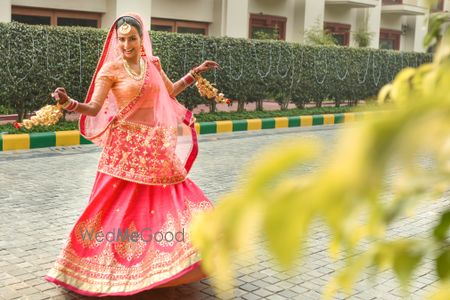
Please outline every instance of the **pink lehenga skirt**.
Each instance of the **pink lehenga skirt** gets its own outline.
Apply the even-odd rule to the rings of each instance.
[[[189,179],[177,184],[165,185],[148,185],[131,182],[98,172],[87,208],[78,219],[53,267],[45,277],[45,279],[80,294],[92,296],[131,295],[146,290],[158,287],[174,285],[198,280],[204,277],[200,267],[200,256],[190,243],[189,227],[192,217],[198,212],[212,209],[212,204],[198,187]]]

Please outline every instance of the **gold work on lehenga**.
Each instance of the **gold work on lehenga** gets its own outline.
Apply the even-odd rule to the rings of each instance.
[[[94,217],[84,220],[80,222],[75,226],[74,230],[75,238],[84,248],[88,248],[92,249],[98,247],[100,243],[95,239],[95,234],[100,231],[102,231],[102,225],[101,227],[102,217],[102,211],[99,211]]]
[[[201,260],[197,252],[192,246],[189,235],[186,234],[184,242],[177,242],[173,244],[150,242],[145,251],[139,246],[135,246],[117,243],[111,243],[103,241],[106,245],[102,247],[100,252],[93,256],[83,257],[73,248],[72,241],[68,240],[53,269],[50,270],[49,275],[86,291],[107,293],[132,291],[147,287],[162,280],[169,278],[195,263]],[[184,208],[176,209],[176,216],[168,212],[164,217],[166,221],[162,225],[161,230],[180,230],[187,227],[190,223],[193,212],[207,208],[213,208],[208,201],[195,202],[185,197],[184,202]],[[124,258],[128,261],[139,257],[139,262],[131,265],[125,265],[118,259],[117,254],[120,258]],[[95,217],[82,224],[96,224],[101,219],[98,213]],[[131,231],[136,230],[134,223],[127,227]],[[168,246],[173,248],[169,251],[162,250]]]
[[[130,181],[139,183],[156,185],[161,184],[171,184],[182,182],[185,178],[187,173],[182,163],[177,156],[175,152],[175,146],[177,142],[177,128],[154,127],[123,121],[118,121],[111,129],[109,138],[103,151],[99,162],[98,171],[116,177]]]
[[[121,258],[125,259],[130,262],[131,261],[140,258],[144,253],[146,246],[146,242],[139,237],[135,240],[133,240],[132,234],[137,232],[137,228],[133,222],[127,227],[127,238],[122,241],[120,240],[114,244],[114,248],[117,253]]]

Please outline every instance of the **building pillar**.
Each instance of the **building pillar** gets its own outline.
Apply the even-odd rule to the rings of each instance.
[[[11,0],[1,0],[0,3],[0,22],[10,22],[11,20]]]
[[[303,0],[293,0],[294,9],[293,18],[294,18],[293,23],[293,28],[294,34],[293,41],[296,42],[300,43],[304,41],[304,29],[305,7],[305,1]]]
[[[313,28],[320,27],[318,28],[323,28],[324,23],[325,5],[325,0],[305,0],[304,19],[304,31],[306,31]]]
[[[425,52],[426,50],[423,44],[424,39],[428,31],[428,27],[427,16],[416,16],[413,29],[414,31],[414,40],[413,51],[416,52]]]
[[[221,36],[226,36],[238,38],[249,38],[249,8],[248,0],[222,0],[222,17]]]
[[[213,0],[214,2],[213,15],[213,20],[209,27],[209,35],[212,36],[222,36],[224,31],[224,22],[223,17],[224,15],[223,10],[224,2],[227,0]]]
[[[140,14],[143,19],[146,26],[150,29],[151,23],[151,8],[152,0],[107,0],[107,11],[104,15],[102,19],[102,27],[109,28],[117,17],[126,13],[133,12]]]
[[[379,48],[380,29],[381,23],[381,8],[382,2],[378,1],[376,6],[372,8],[361,9],[358,15],[358,23],[364,24],[362,25],[366,27],[367,32],[372,33],[370,42],[369,47],[374,48]]]

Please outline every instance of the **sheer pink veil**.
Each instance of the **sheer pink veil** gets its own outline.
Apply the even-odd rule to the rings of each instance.
[[[82,115],[80,119],[80,133],[87,139],[100,146],[106,146],[111,126],[116,122],[125,122],[137,125],[151,135],[163,135],[166,140],[165,145],[167,153],[174,153],[188,172],[192,165],[198,152],[197,138],[194,125],[190,123],[192,113],[170,96],[168,92],[156,63],[158,58],[153,56],[152,47],[148,29],[139,15],[135,13],[128,13],[123,16],[130,16],[138,20],[142,26],[143,32],[143,45],[145,53],[146,72],[140,94],[125,107],[119,109],[114,95],[111,90],[97,116],[90,116]],[[118,48],[116,23],[121,15],[112,25],[108,33],[103,50],[90,85],[85,102],[89,103],[92,99],[96,79],[99,72],[105,64],[122,60],[122,54]]]

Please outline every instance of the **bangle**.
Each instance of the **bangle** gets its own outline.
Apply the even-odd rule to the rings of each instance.
[[[78,108],[79,104],[79,102],[73,99],[70,100],[72,101],[73,105],[67,108],[67,110],[73,112],[71,111],[75,111]]]
[[[196,81],[199,79],[200,75],[200,74],[193,69],[191,69],[189,73],[192,77],[193,76]]]
[[[189,86],[193,84],[196,80],[194,76],[189,72],[189,73],[185,75],[182,79],[187,86]]]
[[[77,108],[79,104],[79,102],[71,98],[69,98],[69,100],[62,106],[65,110],[70,111],[75,111]]]
[[[62,104],[61,103],[61,107],[64,109],[68,109],[66,108],[71,105],[70,97],[67,101]]]

